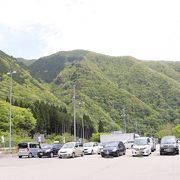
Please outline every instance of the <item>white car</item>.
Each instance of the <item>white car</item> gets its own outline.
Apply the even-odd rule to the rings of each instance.
[[[58,157],[61,158],[66,157],[70,157],[74,158],[76,156],[84,156],[84,152],[83,145],[82,143],[72,142],[68,142],[67,144],[66,142],[58,152]]]
[[[90,143],[86,143],[82,146],[84,146],[84,154],[98,154],[100,151],[99,147],[97,142],[88,142]]]
[[[150,138],[148,137],[139,137],[141,138],[136,138],[132,147],[132,156],[140,156],[138,155],[149,156],[151,153],[151,149]]]
[[[123,141],[124,145],[125,145],[126,149],[131,149],[134,143],[134,141]]]

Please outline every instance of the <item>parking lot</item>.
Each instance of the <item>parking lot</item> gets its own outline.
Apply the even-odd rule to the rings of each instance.
[[[126,155],[114,158],[103,158],[99,155],[87,155],[83,157],[72,158],[68,159],[60,159],[56,157],[52,158],[34,158],[30,159],[26,158],[19,159],[17,156],[3,156],[5,157],[0,156],[0,180],[48,180],[52,179],[75,180],[107,180],[112,179],[133,180],[161,180],[159,179],[168,180],[180,180],[180,155],[164,156],[160,156],[158,150],[154,152],[148,157],[131,157],[131,151],[128,149]]]

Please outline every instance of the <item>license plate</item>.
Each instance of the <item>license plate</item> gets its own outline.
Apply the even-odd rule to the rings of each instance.
[[[140,155],[143,153],[139,150],[138,152],[137,150],[137,154]]]
[[[20,149],[19,152],[26,152],[28,151],[24,149]]]
[[[165,149],[166,152],[172,152],[172,149]]]

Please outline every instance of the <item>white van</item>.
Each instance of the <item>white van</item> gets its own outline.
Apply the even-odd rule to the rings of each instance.
[[[21,158],[24,156],[27,156],[29,158],[36,157],[38,152],[39,152],[40,148],[40,145],[38,143],[34,142],[28,142],[26,143],[19,143],[18,146],[18,157]]]
[[[136,138],[134,141],[134,143],[132,147],[132,156],[136,156],[140,155],[149,156],[151,154],[152,144],[151,146],[151,141],[149,137],[139,137],[141,138]]]

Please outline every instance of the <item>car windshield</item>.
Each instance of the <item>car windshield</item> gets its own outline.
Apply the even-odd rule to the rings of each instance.
[[[75,143],[67,143],[63,145],[63,148],[73,148],[75,145]]]
[[[26,143],[22,143],[18,144],[18,146],[19,149],[24,149],[28,147],[28,144]]]
[[[161,143],[162,144],[172,144],[176,143],[176,142],[175,138],[171,137],[167,138],[162,138]]]
[[[147,139],[135,139],[134,144],[135,145],[147,145]]]
[[[105,144],[104,147],[117,147],[118,146],[118,142],[112,142]]]
[[[93,147],[93,143],[86,143],[82,146],[87,147]]]

